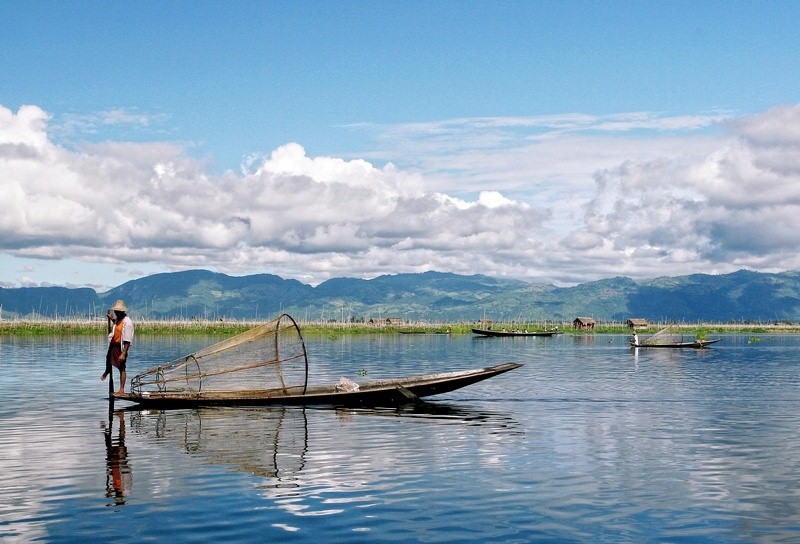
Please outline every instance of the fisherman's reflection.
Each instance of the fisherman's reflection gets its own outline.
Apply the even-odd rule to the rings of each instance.
[[[131,488],[131,473],[127,458],[127,449],[125,443],[125,419],[123,411],[118,411],[109,414],[108,426],[103,425],[106,450],[106,497],[113,498],[115,505],[125,505],[125,499]],[[118,422],[118,428],[115,438],[113,430],[115,415]]]

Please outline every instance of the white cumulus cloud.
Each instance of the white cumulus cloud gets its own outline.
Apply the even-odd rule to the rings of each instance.
[[[308,155],[300,143],[288,143],[266,154],[247,157],[241,173],[213,174],[177,143],[113,141],[69,147],[55,142],[48,132],[49,114],[36,106],[23,106],[16,113],[0,106],[0,250],[4,255],[138,266],[156,263],[166,269],[209,268],[232,274],[269,272],[314,283],[336,276],[370,277],[385,273],[432,270],[474,273],[560,283],[584,281],[621,274],[637,277],[731,271],[743,267],[770,271],[800,268],[800,106],[783,106],[748,117],[692,116],[669,118],[651,114],[621,114],[614,116],[565,115],[542,118],[490,118],[390,127],[377,140],[391,162],[371,160]],[[109,122],[145,123],[145,118],[115,110],[105,114]]]
[[[499,244],[506,248],[520,234],[534,236],[545,214],[490,190],[474,201],[458,201],[443,194],[424,190],[425,181],[419,173],[400,170],[389,164],[379,168],[366,161],[326,157],[309,157],[301,145],[292,142],[274,150],[261,164],[241,174],[210,175],[176,144],[111,142],[68,149],[52,142],[47,133],[47,113],[36,106],[26,106],[15,113],[2,108],[0,138],[0,213],[0,250],[8,254],[49,259],[73,259],[127,263],[158,262],[170,268],[208,267],[231,273],[266,271],[320,281],[334,275],[365,274],[448,267],[467,252],[491,254]]]

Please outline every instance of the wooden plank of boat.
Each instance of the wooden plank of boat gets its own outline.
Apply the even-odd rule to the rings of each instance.
[[[631,347],[638,348],[690,348],[701,349],[720,341],[722,339],[716,339],[712,340],[698,340],[690,342],[669,343],[659,344],[635,344],[634,342],[630,342]]]
[[[142,392],[114,396],[115,400],[131,401],[144,407],[163,408],[188,408],[206,406],[308,405],[367,406],[390,406],[406,404],[420,398],[449,392],[523,366],[518,363],[507,363],[489,367],[429,375],[364,382],[358,384],[358,389],[353,391],[338,390],[336,385],[320,386],[309,386],[303,395],[302,388],[224,392],[176,393]]]
[[[472,332],[477,335],[491,337],[513,337],[536,336],[550,337],[560,333],[557,331],[511,331],[502,330],[478,329],[473,328]]]

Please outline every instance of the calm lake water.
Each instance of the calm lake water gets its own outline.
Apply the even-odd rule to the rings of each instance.
[[[476,338],[466,335],[385,335],[307,339],[313,383],[333,383],[343,376],[355,381],[465,369],[512,361],[524,363],[523,368],[430,400],[424,407],[396,409],[280,408],[108,412],[107,385],[99,381],[105,349],[103,338],[0,338],[0,541],[5,542],[188,542],[700,542],[800,542],[800,336],[728,336],[708,350],[630,350],[625,336],[560,336],[552,338]],[[219,338],[138,337],[128,366],[131,374],[193,351]]]

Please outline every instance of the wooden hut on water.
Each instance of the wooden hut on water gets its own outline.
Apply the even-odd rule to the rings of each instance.
[[[632,330],[646,329],[649,325],[646,319],[638,318],[631,318],[626,321],[626,325]]]
[[[587,317],[577,317],[573,322],[573,328],[579,330],[592,330],[595,328],[596,322],[593,318]]]

